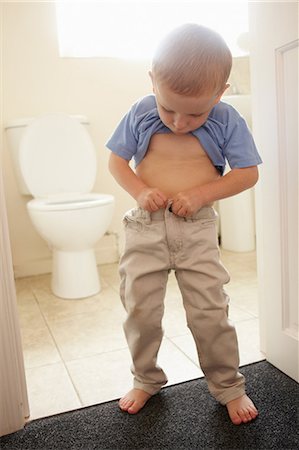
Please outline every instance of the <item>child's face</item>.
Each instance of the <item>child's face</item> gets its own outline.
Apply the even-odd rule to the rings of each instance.
[[[188,96],[175,93],[171,91],[164,85],[153,80],[153,86],[156,97],[157,107],[161,121],[176,135],[182,135],[193,131],[203,125],[206,121],[212,108],[218,103],[221,97],[222,93],[217,95],[212,95]]]

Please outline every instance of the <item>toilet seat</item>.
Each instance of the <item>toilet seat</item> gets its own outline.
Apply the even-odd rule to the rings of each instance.
[[[43,199],[34,199],[27,203],[27,207],[32,210],[37,210],[41,212],[56,211],[64,211],[81,209],[90,208],[107,205],[108,204],[113,203],[114,199],[113,195],[104,194],[90,193],[77,196],[59,196]]]
[[[49,198],[63,194],[86,194],[90,192],[95,182],[97,166],[96,154],[94,146],[88,133],[77,120],[63,113],[55,113],[41,116],[33,120],[26,128],[20,146],[20,165],[22,173],[31,194],[36,198]]]

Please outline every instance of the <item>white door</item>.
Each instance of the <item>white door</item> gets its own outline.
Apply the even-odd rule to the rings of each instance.
[[[298,381],[298,3],[285,1],[275,2],[250,2],[249,10],[250,14],[252,92],[253,124],[253,133],[263,159],[263,164],[260,171],[260,179],[256,191],[258,271],[260,288],[261,320],[260,326],[263,350],[269,362],[294,379]]]

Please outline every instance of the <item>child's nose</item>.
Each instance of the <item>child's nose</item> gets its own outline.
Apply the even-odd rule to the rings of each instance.
[[[179,129],[183,129],[186,125],[186,118],[183,116],[179,114],[176,114],[174,117],[173,123],[176,128]]]

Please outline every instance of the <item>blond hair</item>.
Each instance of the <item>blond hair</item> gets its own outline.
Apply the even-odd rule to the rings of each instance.
[[[232,64],[232,55],[227,45],[221,36],[214,31],[203,26],[195,24],[186,24],[174,30],[162,41],[154,56],[152,64],[152,72],[156,81],[163,83],[171,90],[176,93],[184,95],[200,95],[204,93],[213,93],[216,95],[224,88],[230,73]]]

